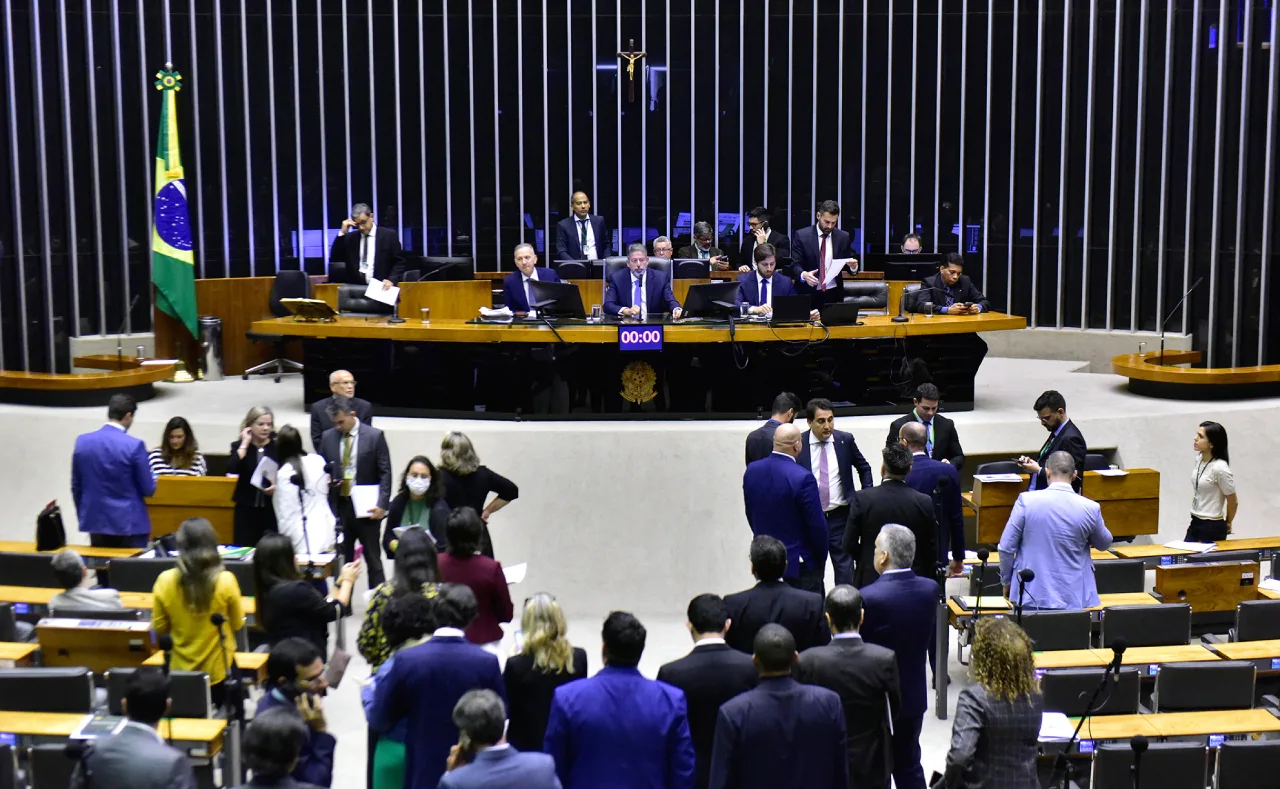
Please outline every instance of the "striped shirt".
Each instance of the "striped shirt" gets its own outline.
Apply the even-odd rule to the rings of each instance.
[[[196,452],[192,465],[188,468],[179,468],[171,465],[163,459],[160,448],[152,449],[148,457],[150,472],[155,479],[161,476],[205,476],[207,469],[205,458],[202,453]]]

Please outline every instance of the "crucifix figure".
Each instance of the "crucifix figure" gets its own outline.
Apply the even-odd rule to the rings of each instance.
[[[636,52],[634,48],[634,39],[629,39],[629,51],[625,52],[619,51],[616,56],[628,59],[628,64],[627,71],[629,79],[629,102],[634,103],[634,84],[635,62],[639,59],[646,56],[646,52]]]

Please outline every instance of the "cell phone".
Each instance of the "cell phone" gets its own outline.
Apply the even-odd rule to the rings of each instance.
[[[363,544],[358,544],[355,549],[354,553],[354,557],[353,561],[361,561],[363,556],[364,550]]]

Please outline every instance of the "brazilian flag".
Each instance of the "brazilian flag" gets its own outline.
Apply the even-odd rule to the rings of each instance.
[[[157,73],[154,85],[163,95],[156,154],[152,247],[152,280],[155,287],[157,307],[186,326],[194,338],[198,336],[198,315],[196,303],[192,235],[180,151],[175,96],[181,88],[181,75],[172,69],[172,64],[166,64],[165,69]]]

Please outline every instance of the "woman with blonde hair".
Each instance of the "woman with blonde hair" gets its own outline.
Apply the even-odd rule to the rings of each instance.
[[[519,494],[517,485],[482,464],[469,438],[461,432],[454,431],[446,434],[442,442],[440,469],[443,473],[445,488],[444,499],[451,511],[464,507],[471,507],[479,514],[484,524],[481,553],[490,558],[495,558],[487,524],[490,516],[517,498]],[[486,503],[490,493],[495,495]]]
[[[1011,619],[993,617],[980,620],[977,625],[970,670],[974,683],[960,692],[943,787],[950,789],[984,789],[991,786],[1006,789],[1036,789],[1040,786],[1036,768],[1037,746],[1044,704],[1036,676],[1031,639]]]
[[[153,587],[152,628],[158,634],[172,636],[171,666],[172,670],[192,670],[208,673],[214,704],[220,705],[225,696],[226,668],[234,662],[236,649],[235,632],[243,628],[245,620],[241,603],[241,591],[233,573],[224,569],[218,550],[217,536],[210,522],[203,518],[189,518],[180,525],[176,538],[178,550],[177,566],[160,574]],[[211,623],[212,614],[221,614],[225,621],[222,641],[218,636],[219,629]]]
[[[587,676],[587,656],[583,648],[573,647],[566,637],[567,627],[563,612],[553,596],[541,591],[525,601],[521,622],[523,638],[519,653],[506,660],[503,683],[507,693],[509,717],[507,741],[521,751],[541,751],[555,689],[562,685]]]
[[[250,484],[255,471],[265,457],[278,463],[273,411],[267,406],[255,406],[248,411],[242,423],[239,439],[231,443],[226,470],[226,475],[239,477],[232,497],[235,503],[234,514],[233,541],[235,545],[245,547],[254,546],[267,532],[278,530],[272,496],[275,491],[275,474],[261,480],[261,488]]]

